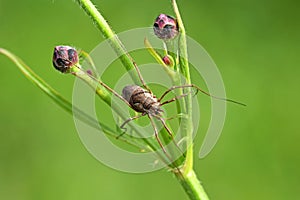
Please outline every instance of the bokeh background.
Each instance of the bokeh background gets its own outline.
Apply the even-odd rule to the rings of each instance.
[[[178,0],[188,34],[205,47],[218,66],[223,76],[228,95],[248,104],[246,108],[228,104],[227,120],[221,137],[213,151],[206,158],[199,160],[197,156],[201,141],[196,142],[195,170],[212,200],[268,199],[277,200],[299,199],[300,169],[299,143],[300,139],[299,125],[300,115],[299,103],[300,47],[299,1],[293,0],[282,1],[278,0],[228,1]],[[72,117],[27,80],[8,59],[0,54],[0,89],[1,93],[0,104],[0,199],[28,200],[53,199],[181,199],[188,198],[176,180],[166,170],[140,175],[123,173],[111,169],[100,163],[90,155],[81,143],[74,126]],[[90,51],[103,39],[90,20],[74,1],[40,0],[16,1],[0,0],[0,47],[6,48],[18,55],[38,74],[67,98],[71,100],[74,77],[62,75],[54,70],[51,63],[53,47],[60,44],[68,44]],[[169,1],[105,0],[94,0],[97,6],[117,32],[139,27],[151,26],[156,16],[161,13],[173,14]],[[199,133],[205,133],[205,127]]]

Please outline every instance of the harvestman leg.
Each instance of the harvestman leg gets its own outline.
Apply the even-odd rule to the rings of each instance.
[[[177,115],[171,117],[165,118],[165,121],[172,120],[176,118],[184,117],[183,116],[182,112],[181,114],[177,114]]]
[[[128,53],[123,45],[121,45],[124,51],[125,53],[126,51],[126,56],[130,59],[134,66],[137,72],[139,78],[144,88],[150,92],[151,94],[151,90],[150,89],[146,84],[141,74],[139,69],[138,68],[137,64],[136,63],[129,53]]]
[[[145,114],[140,114],[142,115],[138,115],[130,118],[123,122],[123,124],[119,127],[122,129],[124,129],[124,126],[131,121],[132,121],[139,118],[143,116],[145,116]]]
[[[84,73],[97,82],[109,91],[113,93],[113,94],[124,102],[131,108],[133,107],[120,95],[112,89],[107,85],[93,76],[87,73],[82,70],[81,69],[81,68],[77,66],[75,66],[79,69]],[[123,129],[124,129],[124,126],[131,121],[139,118],[145,115],[146,114],[141,114],[143,115],[137,115],[139,116],[132,117],[128,119],[122,124],[120,128]],[[121,134],[118,137],[117,135],[117,139],[126,133],[126,130],[125,132]]]
[[[162,106],[164,105],[175,101],[188,95],[189,94],[191,93],[184,93],[184,94],[177,96],[173,98],[162,103],[159,104]]]
[[[199,91],[213,98],[226,101],[238,104],[243,106],[247,106],[245,104],[238,102],[237,101],[225,98],[214,96],[203,90],[199,87],[194,84],[188,84],[190,85],[174,86],[173,86],[163,93],[163,94],[159,99],[158,101],[160,101],[170,92],[176,89],[181,88],[188,88],[188,87],[197,89],[197,93]]]
[[[172,139],[173,142],[178,149],[182,154],[184,154],[180,148],[177,144],[174,139],[174,137],[171,131],[167,125],[164,119],[160,117],[157,116],[156,118],[158,118],[162,123],[164,127],[165,128]]]
[[[151,115],[148,114],[148,116],[152,125],[154,129],[155,136],[160,146],[165,154],[169,160],[170,161],[172,161],[171,157],[169,155],[166,151],[161,142],[158,135],[158,131],[156,126]],[[179,168],[175,165],[174,166],[177,170],[182,177],[182,174]]]
[[[150,92],[152,94],[151,90],[150,89],[146,84],[141,74],[140,69],[139,71],[137,64],[133,60],[131,57],[134,66],[137,72],[139,78],[144,88]]]
[[[148,114],[148,116],[152,125],[154,129],[154,132],[156,139],[158,142],[160,146],[166,155],[168,155],[163,145],[162,144],[161,140],[159,139],[157,127],[156,126],[151,115]]]
[[[156,126],[151,115],[148,114],[148,116],[152,125],[154,129],[155,136],[159,144],[166,156],[169,160],[171,163],[172,161],[172,160],[168,153],[167,153],[160,140],[158,135],[158,131]],[[179,174],[183,177],[183,176],[180,169],[176,166],[177,165],[172,164],[177,170]]]
[[[159,104],[162,106],[169,103],[173,102],[186,96],[191,93],[184,93],[184,94],[177,96],[176,96],[173,98],[162,103]],[[174,117],[175,116],[168,118],[164,119],[166,120],[170,120],[175,118],[178,116]]]
[[[81,69],[81,68],[77,66],[75,66],[79,69],[84,73],[94,80],[95,81],[97,82],[105,88],[112,93],[117,97],[127,104],[128,106],[132,108],[130,104],[120,95],[107,85],[93,76],[86,72]]]
[[[124,135],[126,133],[127,129],[128,128],[124,128],[125,125],[130,122],[139,118],[143,116],[145,116],[145,114],[140,114],[142,115],[136,115],[138,116],[131,117],[125,121],[123,123],[120,127],[120,128],[126,130],[118,136],[116,137],[117,139]]]
[[[205,94],[209,96],[211,96],[211,95],[203,90],[197,86],[193,84],[188,84],[190,85],[175,86],[170,87],[169,89],[165,91],[161,97],[158,99],[161,100],[170,92],[176,89],[181,88],[186,88],[190,87],[190,88],[192,87],[197,89],[197,91],[200,91]]]

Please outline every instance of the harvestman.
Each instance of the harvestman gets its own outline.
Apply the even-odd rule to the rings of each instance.
[[[193,84],[177,86],[173,86],[164,92],[160,98],[157,98],[146,84],[139,70],[137,65],[129,55],[132,61],[139,78],[142,84],[142,87],[135,85],[129,85],[124,87],[122,91],[122,95],[120,95],[106,84],[99,80],[90,73],[84,71],[77,65],[78,61],[78,56],[76,51],[74,48],[66,46],[57,46],[54,51],[54,59],[53,64],[55,68],[64,73],[69,67],[74,65],[105,88],[111,92],[125,103],[131,108],[141,114],[136,116],[128,118],[120,127],[120,128],[124,129],[124,126],[128,123],[139,118],[147,115],[153,127],[155,136],[160,146],[165,154],[168,155],[158,135],[158,131],[156,126],[154,122],[154,118],[158,119],[163,125],[166,130],[171,137],[176,146],[179,148],[173,139],[173,135],[162,116],[163,111],[161,107],[169,103],[173,102],[190,94],[191,93],[185,93],[168,100],[162,101],[165,96],[172,91],[179,88],[194,88],[199,91],[213,98],[214,98],[231,102],[236,103],[242,105],[246,105],[236,101],[224,98],[213,96],[203,90],[197,86]]]

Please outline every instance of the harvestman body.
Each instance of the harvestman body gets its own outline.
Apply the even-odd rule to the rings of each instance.
[[[129,122],[136,119],[146,115],[148,115],[148,116],[153,127],[154,128],[155,136],[161,147],[164,152],[166,153],[166,152],[158,136],[158,132],[153,120],[153,116],[154,117],[160,120],[164,126],[171,137],[173,138],[173,136],[170,130],[166,124],[164,118],[163,120],[162,115],[163,109],[162,111],[161,106],[169,101],[162,103],[161,102],[161,98],[159,99],[150,91],[152,90],[146,90],[139,86],[135,85],[128,85],[123,88],[122,93],[122,97],[127,101],[131,108],[138,112],[142,114],[134,117],[132,117],[125,121],[121,126],[121,128],[125,128],[123,127]],[[178,147],[176,143],[174,144]],[[172,100],[173,101],[176,99]]]
[[[122,97],[131,105],[134,110],[143,114],[144,115],[148,114],[151,115],[158,115],[163,111],[160,107],[160,104],[157,99],[153,94],[137,85],[128,85],[130,86],[125,86],[122,91]]]
[[[119,128],[123,128],[127,123],[131,121],[139,118],[146,115],[148,116],[153,127],[155,136],[165,154],[166,152],[158,136],[158,132],[155,124],[154,123],[153,118],[156,118],[161,121],[164,127],[167,131],[169,135],[173,138],[173,134],[166,124],[164,119],[162,117],[162,111],[161,106],[170,103],[186,96],[191,93],[185,93],[181,95],[175,97],[169,100],[162,102],[162,99],[170,92],[176,89],[181,88],[195,88],[196,90],[214,98],[231,102],[239,104],[244,106],[244,104],[237,102],[233,100],[213,96],[203,90],[197,86],[193,84],[177,86],[173,86],[164,92],[160,98],[158,99],[145,84],[140,74],[139,70],[136,65],[136,69],[140,77],[140,79],[144,86],[147,90],[139,86],[135,85],[129,85],[124,87],[122,91],[122,100],[128,104],[133,109],[137,112],[141,113],[141,114],[130,118],[123,123]],[[178,147],[174,140],[173,141],[177,147]]]

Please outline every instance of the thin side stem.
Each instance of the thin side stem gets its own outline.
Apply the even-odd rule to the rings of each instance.
[[[113,129],[104,124],[103,123],[96,120],[92,117],[83,111],[79,108],[75,106],[64,98],[55,90],[40,77],[31,69],[19,58],[18,57],[7,50],[2,48],[0,48],[0,54],[2,54],[8,57],[11,61],[15,63],[16,65],[25,76],[28,80],[29,80],[39,88],[46,94],[57,104],[69,113],[71,114],[83,122],[89,125],[94,128],[102,131],[106,134],[112,137],[116,137],[119,133]],[[140,142],[124,139],[120,139],[123,141],[133,146],[139,148],[137,149],[142,150],[144,145],[140,144]]]

